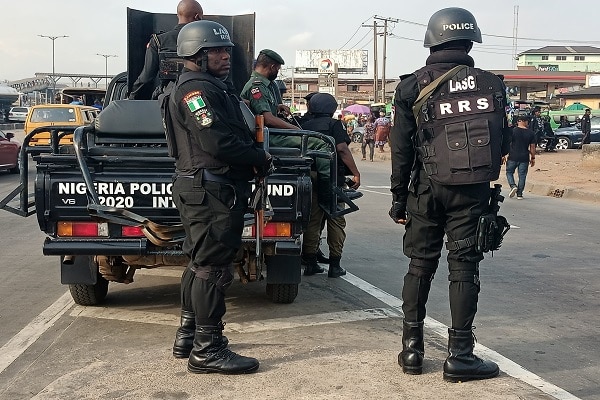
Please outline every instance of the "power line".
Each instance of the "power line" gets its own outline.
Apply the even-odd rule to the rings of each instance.
[[[362,25],[368,21],[371,17],[370,17],[365,20],[366,21],[361,22],[356,30],[344,45],[343,45],[337,50],[342,50],[354,37],[359,31],[362,27]],[[360,43],[360,40],[359,41]]]

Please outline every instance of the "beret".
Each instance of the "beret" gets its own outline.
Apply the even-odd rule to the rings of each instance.
[[[285,63],[282,57],[276,52],[272,50],[268,49],[264,49],[260,51],[259,55],[263,54],[267,56],[277,63],[281,65],[284,65]]]

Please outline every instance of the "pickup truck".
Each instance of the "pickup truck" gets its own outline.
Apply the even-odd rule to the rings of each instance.
[[[43,255],[58,256],[61,272],[61,283],[68,285],[74,301],[81,305],[97,305],[107,296],[109,282],[132,283],[136,269],[172,266],[186,267],[188,260],[181,248],[184,235],[178,213],[171,198],[174,161],[168,154],[158,100],[125,100],[129,73],[121,73],[110,82],[104,108],[92,124],[78,127],[54,126],[36,128],[24,138],[21,151],[22,167],[20,185],[0,202],[1,208],[25,217],[36,214],[40,229],[47,235],[43,245]],[[331,138],[316,132],[272,129],[264,128],[265,139],[263,145],[274,157],[275,172],[266,179],[261,210],[248,209],[243,236],[243,244],[234,266],[241,281],[245,283],[266,279],[266,293],[274,303],[292,303],[296,298],[301,277],[301,235],[307,225],[310,214],[312,188],[310,174],[315,157],[327,158],[333,177],[337,171],[335,145]],[[333,215],[341,215],[357,210],[357,206],[337,187],[332,187],[330,211]],[[300,136],[302,145],[298,148],[268,148],[268,136],[281,134]],[[307,142],[310,137],[326,141],[328,150],[315,151],[308,149]],[[29,194],[30,187],[29,164],[31,158],[36,164],[33,201]],[[50,142],[46,145],[31,146],[36,136],[50,131]],[[73,145],[61,145],[61,138],[73,134]],[[346,203],[347,207],[339,208],[339,202]]]

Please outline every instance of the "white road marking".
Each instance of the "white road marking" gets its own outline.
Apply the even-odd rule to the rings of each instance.
[[[390,189],[390,185],[377,186],[373,185],[363,185],[365,186],[361,186],[361,190],[362,188],[379,189],[385,189],[389,190]]]
[[[378,319],[393,318],[402,316],[397,311],[386,308],[371,309],[315,314],[284,318],[278,318],[238,323],[228,322],[225,330],[237,333],[248,333],[298,328],[302,327],[353,322]],[[76,306],[70,315],[74,317],[87,317],[141,323],[155,324],[171,326],[179,326],[179,316],[160,313],[141,311],[129,311],[120,309]]]
[[[68,291],[45,310],[32,320],[32,321],[0,348],[0,374],[9,366],[45,332],[69,309],[74,305],[74,303],[69,292]]]
[[[363,189],[363,187],[361,187],[360,186],[359,191],[364,192],[372,193],[382,195],[388,196],[392,196],[392,193],[385,193],[373,190]]]
[[[501,371],[536,388],[545,393],[559,400],[581,400],[581,399],[561,388],[546,381],[542,378],[509,359],[479,343],[476,344],[476,353],[481,355],[486,359],[496,362],[499,366]],[[401,313],[401,307],[402,301],[396,297],[374,286],[351,273],[349,273],[341,278],[384,303],[397,310]],[[448,327],[440,322],[427,316],[424,322],[427,328],[443,338],[447,338],[448,331]]]

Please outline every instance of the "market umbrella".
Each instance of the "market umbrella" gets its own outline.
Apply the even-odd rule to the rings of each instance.
[[[362,105],[358,104],[354,104],[352,105],[347,107],[342,111],[349,112],[355,114],[370,114],[370,108],[367,106]]]
[[[579,103],[580,102],[575,102],[575,103],[568,106],[563,109],[566,110],[570,110],[581,111],[586,109],[589,108],[591,109],[592,108],[587,106],[587,105]]]

